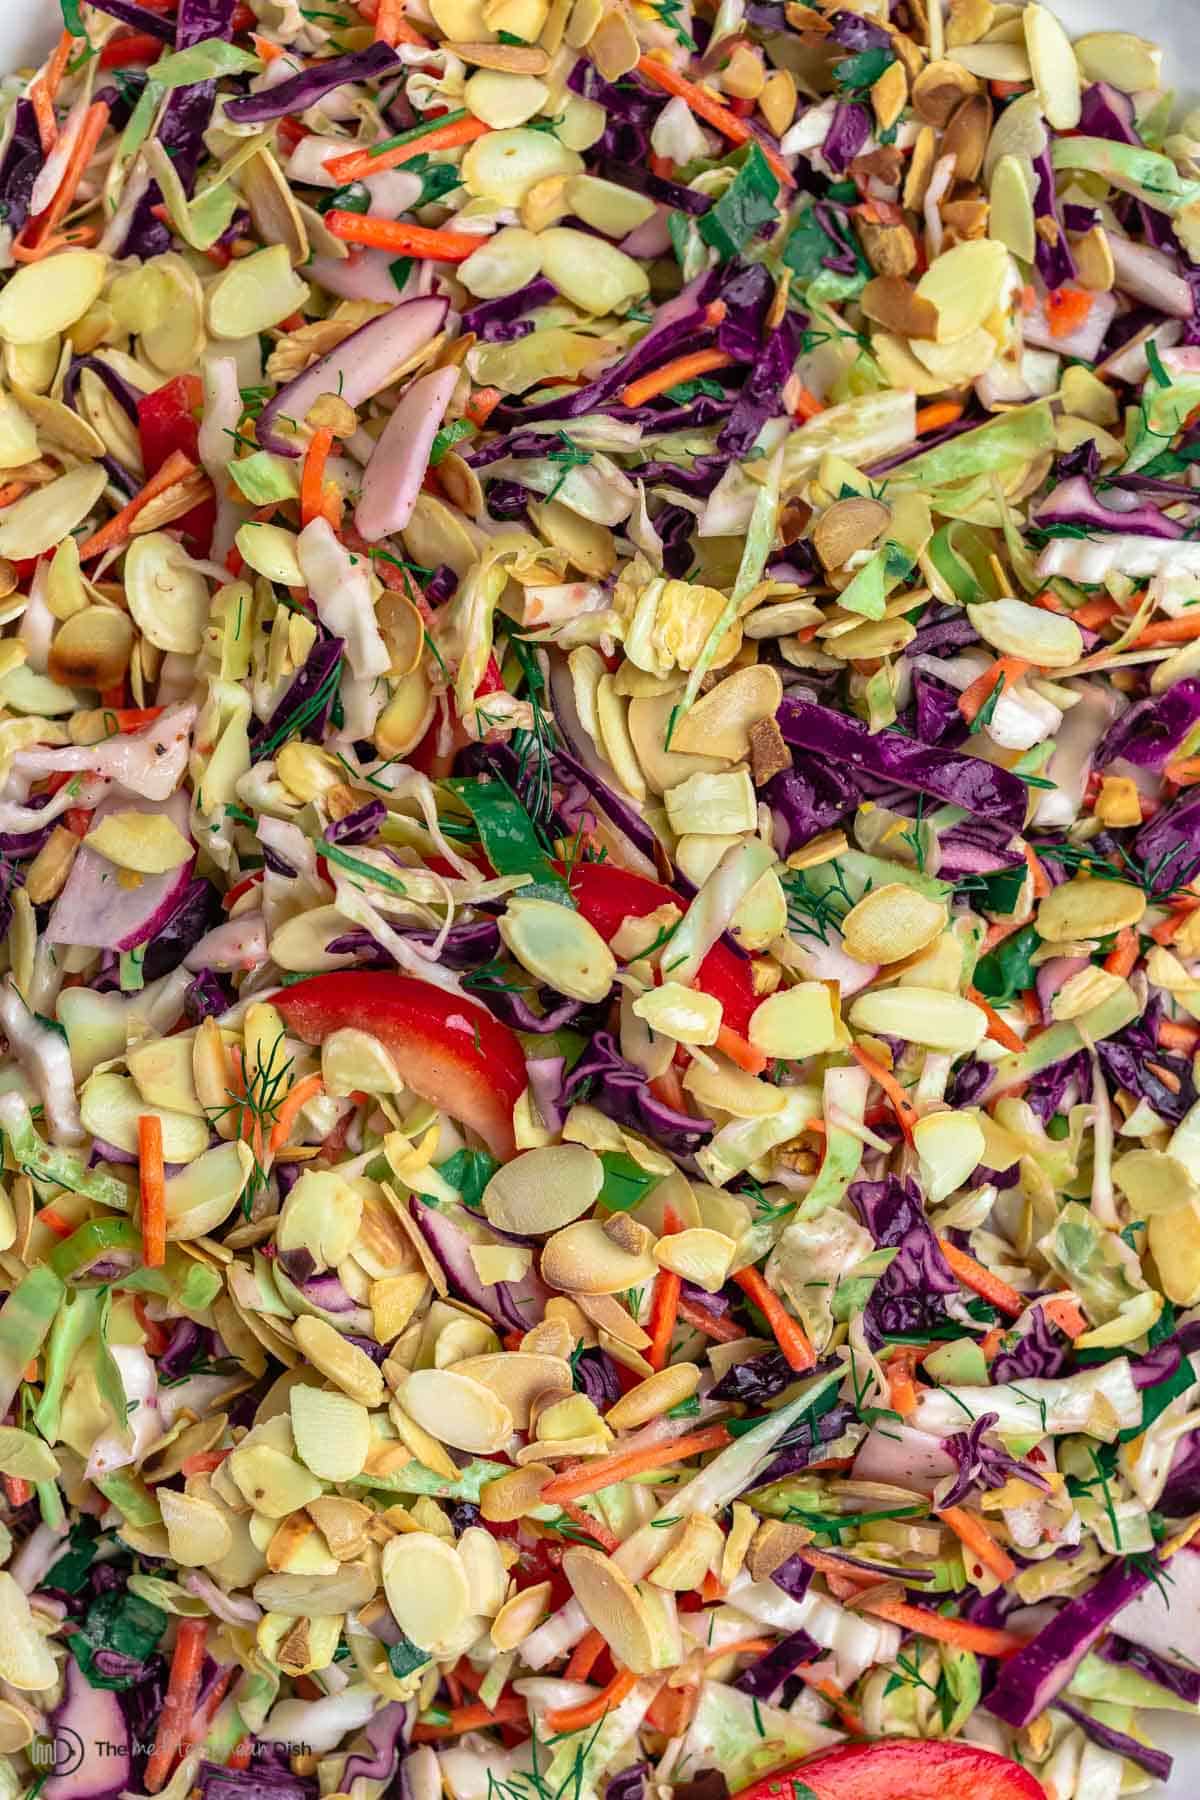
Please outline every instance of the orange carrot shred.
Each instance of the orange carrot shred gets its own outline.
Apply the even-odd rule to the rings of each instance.
[[[1018,1054],[1025,1049],[1024,1041],[1007,1023],[979,990],[973,986],[967,986],[966,997],[984,1013],[988,1023],[987,1038]]]
[[[1072,1298],[1064,1296],[1053,1296],[1041,1302],[1041,1308],[1046,1318],[1053,1322],[1068,1336],[1073,1339],[1083,1334],[1087,1328],[1087,1323],[1077,1302]]]
[[[598,1629],[591,1628],[575,1647],[564,1671],[564,1679],[574,1681],[587,1681],[596,1663],[607,1648],[607,1642]]]
[[[332,234],[343,241],[391,251],[427,260],[462,262],[475,253],[485,240],[481,236],[447,230],[436,230],[401,221],[332,209],[325,216],[325,225]]]
[[[654,1370],[662,1370],[666,1365],[677,1320],[682,1284],[680,1276],[666,1268],[661,1268],[656,1278],[652,1299],[649,1327],[650,1343],[646,1350],[646,1359]],[[667,1205],[664,1209],[663,1236],[680,1232],[681,1222],[673,1207]]]
[[[794,1319],[757,1269],[747,1267],[737,1272],[732,1278],[765,1317],[789,1366],[798,1372],[803,1372],[815,1366],[816,1356],[812,1344],[799,1322]]]
[[[493,1709],[479,1702],[469,1705],[451,1708],[446,1723],[432,1724],[417,1724],[412,1731],[412,1742],[431,1742],[460,1736],[470,1731],[505,1724],[527,1724],[528,1712],[525,1702],[519,1695],[501,1696]]]
[[[204,1659],[207,1620],[182,1618],[177,1621],[176,1637],[166,1695],[156,1724],[155,1747],[147,1762],[142,1783],[149,1794],[157,1793],[165,1784],[197,1705]]]
[[[969,723],[973,723],[990,699],[997,688],[1011,689],[1031,666],[1028,662],[1014,657],[999,658],[959,695],[957,706],[961,716]]]
[[[992,1535],[985,1524],[972,1513],[960,1506],[943,1508],[937,1515],[954,1533],[972,1555],[1003,1583],[1011,1580],[1016,1575],[1016,1566],[1012,1559]]]
[[[370,149],[358,150],[329,160],[324,166],[336,182],[345,184],[390,170],[419,155],[470,144],[493,129],[477,118],[467,117],[449,122],[408,141],[374,153]]]
[[[1139,953],[1139,942],[1137,934],[1131,927],[1123,927],[1118,934],[1115,945],[1104,961],[1104,967],[1107,972],[1123,977],[1128,976],[1136,965]]]
[[[1016,1317],[1024,1310],[1025,1300],[1019,1292],[984,1267],[968,1254],[947,1240],[939,1239],[939,1245],[952,1271],[960,1282],[1008,1316]]]
[[[906,1138],[911,1141],[914,1127],[918,1119],[918,1115],[907,1094],[895,1076],[857,1044],[852,1047],[852,1053],[859,1064],[882,1089]]]
[[[551,1710],[545,1716],[545,1730],[552,1735],[575,1731],[594,1724],[626,1697],[637,1683],[638,1677],[632,1670],[620,1669],[609,1684],[591,1699],[573,1706]]]
[[[882,1599],[877,1600],[863,1599],[859,1609],[909,1630],[938,1641],[949,1643],[981,1655],[1008,1656],[1023,1648],[1028,1640],[1006,1630],[978,1625],[961,1619],[946,1617],[922,1607],[901,1601]]]
[[[326,516],[325,473],[329,455],[334,441],[332,428],[323,426],[315,429],[307,449],[302,470],[300,504],[302,525],[307,526],[319,517]]]
[[[300,1111],[307,1102],[324,1091],[322,1076],[314,1073],[295,1083],[279,1107],[270,1133],[268,1146],[271,1153],[275,1153],[285,1145]]]
[[[129,537],[132,523],[149,502],[193,473],[197,467],[182,451],[174,450],[159,470],[125,507],[80,546],[79,554],[82,560],[90,560],[121,545]]]
[[[919,409],[916,414],[916,429],[918,435],[923,435],[940,429],[957,421],[962,415],[963,409],[960,404],[949,401],[942,401]]]
[[[590,1461],[581,1467],[558,1475],[542,1491],[538,1501],[543,1504],[560,1504],[567,1499],[575,1499],[641,1473],[661,1468],[724,1447],[730,1440],[730,1434],[723,1425],[712,1425],[674,1440],[623,1451]]]
[[[636,67],[642,76],[665,91],[684,100],[691,111],[735,144],[743,144],[751,140],[752,134],[748,125],[706,89],[685,77],[656,55],[642,54]],[[796,183],[791,171],[774,150],[762,145],[766,159],[780,180],[789,188],[794,188]]]
[[[149,1268],[161,1267],[165,1264],[166,1234],[165,1186],[162,1123],[157,1114],[145,1114],[138,1117],[139,1174],[144,1265]]]
[[[716,349],[706,349],[683,355],[627,385],[621,395],[621,404],[631,407],[639,406],[664,393],[670,388],[708,373],[731,366],[735,360],[729,353]]]
[[[731,1027],[721,1024],[714,1047],[739,1067],[752,1074],[758,1075],[766,1068],[769,1058]]]

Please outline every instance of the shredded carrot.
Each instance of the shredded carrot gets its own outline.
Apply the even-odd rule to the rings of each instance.
[[[858,1610],[873,1614],[906,1630],[980,1654],[1000,1657],[1009,1655],[1023,1648],[1028,1640],[1006,1630],[982,1626],[963,1620],[947,1617],[916,1605],[885,1598],[873,1601],[864,1598]]]
[[[1162,1048],[1182,1051],[1190,1055],[1200,1042],[1200,1029],[1197,1025],[1163,1018],[1159,1023],[1157,1041]]]
[[[753,1046],[747,1039],[727,1025],[721,1024],[714,1047],[743,1070],[755,1075],[760,1074],[767,1067],[768,1059],[764,1053]]]
[[[1177,618],[1160,620],[1144,628],[1133,641],[1132,647],[1137,648],[1189,642],[1200,636],[1200,607]]]
[[[972,1257],[947,1240],[939,1239],[939,1245],[952,1271],[960,1282],[1008,1316],[1016,1317],[1025,1309],[1025,1299],[1015,1289],[985,1268]]]
[[[251,36],[255,53],[263,62],[268,64],[273,62],[285,54],[282,47],[252,31]]]
[[[684,100],[691,111],[735,144],[746,144],[753,136],[748,125],[708,90],[686,78],[656,55],[644,54],[638,60],[637,69],[642,76],[665,91]],[[796,186],[795,178],[776,152],[766,146],[760,146],[768,162],[780,180],[790,189]]]
[[[552,1735],[579,1730],[594,1724],[627,1697],[637,1683],[638,1677],[632,1670],[620,1669],[609,1684],[591,1699],[573,1706],[551,1710],[545,1715],[545,1730]]]
[[[1043,1017],[1041,1003],[1034,988],[1027,988],[1018,996],[1028,1025],[1037,1026],[1042,1023]]]
[[[807,1686],[827,1699],[837,1712],[847,1731],[853,1735],[866,1737],[867,1733],[860,1714],[832,1680],[816,1677],[802,1665],[795,1672],[798,1678]]]
[[[58,141],[59,132],[53,104],[71,55],[74,40],[70,32],[63,30],[45,72],[32,84],[28,96],[34,110],[41,149],[47,156]]]
[[[249,1768],[253,1756],[254,1746],[254,1738],[247,1733],[239,1741],[225,1762],[225,1768],[236,1770],[244,1770]]]
[[[1131,927],[1123,927],[1118,933],[1116,943],[1104,961],[1104,970],[1124,978],[1131,973],[1138,959],[1139,951],[1139,942],[1137,934]]]
[[[801,385],[797,389],[791,405],[792,416],[806,421],[817,416],[825,410],[823,403],[816,397],[808,387]]]
[[[678,1305],[679,1318],[718,1342],[735,1342],[746,1335],[739,1325],[714,1313],[686,1296],[681,1296]]]
[[[156,1725],[155,1747],[146,1764],[143,1785],[148,1793],[157,1793],[166,1781],[193,1715],[198,1701],[204,1659],[207,1620],[182,1618],[178,1622],[167,1691]]]
[[[1052,590],[1046,589],[1035,596],[1032,603],[1037,608],[1065,616],[1069,610]]]
[[[361,215],[332,208],[325,216],[326,228],[340,240],[428,260],[462,262],[475,253],[485,240],[480,236],[446,230],[437,230],[367,214]]]
[[[502,398],[500,390],[492,386],[474,389],[464,409],[465,415],[471,422],[480,427],[485,425]]]
[[[966,988],[966,997],[984,1013],[988,1023],[987,1037],[1012,1052],[1021,1053],[1025,1047],[1024,1041],[1003,1019],[987,999],[973,985]]]
[[[1025,859],[1032,879],[1034,899],[1041,899],[1050,893],[1052,885],[1046,872],[1032,847],[1027,844],[1025,848]]]
[[[859,1064],[882,1089],[895,1115],[905,1137],[911,1142],[918,1115],[907,1094],[895,1076],[856,1043],[852,1048],[852,1053]]]
[[[732,1643],[712,1647],[703,1652],[706,1662],[737,1654],[761,1654],[775,1647],[775,1640],[764,1638],[751,1637]]]
[[[1087,1329],[1087,1323],[1078,1304],[1074,1299],[1063,1296],[1056,1296],[1041,1302],[1041,1308],[1045,1316],[1054,1323],[1068,1336],[1073,1339],[1083,1334]]]
[[[916,431],[919,436],[942,428],[955,422],[962,417],[963,408],[960,404],[949,401],[942,401],[919,409],[916,414]]]
[[[700,1588],[701,1598],[705,1604],[719,1603],[726,1598],[726,1589],[711,1569],[705,1572]]]
[[[493,129],[478,118],[468,116],[453,121],[376,153],[369,149],[355,151],[329,160],[325,165],[327,172],[339,183],[346,184],[388,171],[419,155],[470,144]]]
[[[301,1109],[313,1098],[324,1091],[322,1076],[314,1073],[296,1082],[278,1108],[268,1141],[268,1148],[273,1155],[284,1146]]]
[[[797,1372],[803,1372],[815,1366],[816,1356],[812,1344],[799,1322],[794,1319],[757,1269],[748,1266],[733,1275],[735,1282],[765,1317],[789,1366]]]
[[[1111,621],[1120,609],[1116,601],[1108,597],[1089,600],[1071,612],[1071,617],[1077,624],[1086,629],[1097,630]]]
[[[15,480],[0,486],[0,509],[12,504],[28,491],[29,484],[23,481]]]
[[[151,501],[195,472],[196,466],[182,451],[174,450],[160,469],[125,507],[80,546],[80,559],[91,560],[123,544],[130,534],[130,528],[139,514]]]
[[[1045,311],[1051,337],[1058,338],[1069,336],[1086,322],[1093,308],[1095,296],[1086,290],[1063,286],[1047,292],[1045,300]]]
[[[646,1359],[654,1370],[662,1370],[666,1365],[678,1316],[679,1301],[682,1289],[681,1277],[666,1267],[659,1269],[653,1290],[649,1328],[650,1343],[646,1350]],[[674,1235],[682,1229],[681,1222],[673,1207],[668,1204],[664,1209],[663,1235]]]
[[[220,1466],[228,1453],[227,1451],[211,1450],[197,1453],[186,1458],[181,1465],[181,1472],[186,1476],[210,1473]]]
[[[42,1223],[59,1237],[64,1238],[72,1235],[76,1227],[63,1219],[52,1207],[46,1206],[36,1216],[35,1223]]]
[[[905,1347],[901,1347],[889,1359],[885,1367],[889,1393],[889,1405],[904,1418],[916,1408],[918,1393],[913,1377],[914,1358]]]
[[[48,242],[70,208],[85,173],[90,164],[110,117],[110,107],[103,101],[96,101],[88,109],[78,136],[69,156],[62,180],[49,206],[32,221],[28,222],[20,234],[26,252],[34,253]]]
[[[1005,1334],[999,1327],[992,1327],[979,1342],[980,1349],[985,1359],[989,1364],[998,1353]]]
[[[625,406],[636,407],[665,393],[668,389],[708,373],[731,366],[735,359],[727,352],[711,348],[682,355],[627,385],[622,392],[621,401]]]
[[[598,1629],[591,1628],[573,1651],[564,1671],[564,1679],[576,1681],[586,1681],[600,1657],[608,1647],[607,1642]]]
[[[31,229],[29,222],[20,235],[12,241],[11,252],[14,262],[24,264],[41,261],[47,256],[68,248],[75,248],[93,245],[98,241],[99,234],[96,228],[88,226],[74,226],[66,230],[48,235],[33,243],[26,242],[24,231]]]
[[[375,36],[377,41],[382,41],[394,47],[400,41],[399,28],[403,22],[404,14],[403,0],[379,0],[375,18]]]
[[[566,1516],[582,1530],[587,1532],[595,1542],[609,1554],[614,1554],[622,1542],[602,1522],[571,1501],[563,1502],[562,1509]]]
[[[330,427],[320,427],[315,430],[307,448],[302,471],[300,501],[302,525],[307,526],[319,517],[328,517],[325,472],[335,437]],[[341,510],[335,494],[335,502]]]
[[[993,1536],[986,1525],[972,1513],[958,1505],[941,1509],[938,1516],[951,1530],[970,1553],[1002,1583],[1010,1580],[1016,1575],[1016,1564]]]
[[[165,1261],[166,1239],[166,1217],[162,1122],[157,1114],[145,1114],[138,1117],[138,1140],[143,1260],[147,1268],[163,1267]]]
[[[695,1713],[699,1691],[698,1684],[691,1683],[683,1687],[673,1688],[663,1684],[647,1712],[647,1722],[666,1737],[676,1738],[684,1735]]]
[[[580,1468],[556,1476],[540,1493],[539,1504],[559,1504],[569,1499],[575,1499],[644,1472],[651,1471],[724,1447],[730,1440],[730,1434],[723,1425],[713,1425],[671,1441],[618,1452],[589,1462]]]
[[[412,1731],[412,1742],[431,1742],[460,1736],[471,1731],[504,1724],[527,1724],[528,1712],[525,1701],[519,1696],[511,1694],[500,1698],[493,1709],[479,1702],[450,1709],[447,1722],[437,1724],[417,1724]]]
[[[991,698],[994,691],[1001,686],[1011,689],[1031,666],[1028,662],[1014,657],[1004,656],[999,658],[967,687],[958,697],[957,706],[961,717],[972,724]]]

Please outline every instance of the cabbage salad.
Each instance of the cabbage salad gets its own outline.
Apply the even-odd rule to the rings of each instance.
[[[1156,45],[1126,29],[1070,39],[1046,6],[993,0],[81,0],[45,1],[48,60],[0,82],[0,926],[0,1800],[588,1800],[1117,1799],[1169,1778],[1152,1717],[1200,1703],[1200,113],[1179,118]]]

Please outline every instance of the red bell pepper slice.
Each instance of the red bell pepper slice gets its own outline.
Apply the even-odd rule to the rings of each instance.
[[[526,1063],[516,1034],[482,1008],[410,976],[359,972],[323,974],[283,990],[272,999],[288,1029],[309,1044],[320,1044],[330,1032],[353,1027],[376,1037],[389,1052],[403,1081],[416,1093],[476,1131],[496,1156],[506,1160],[516,1154],[511,1111],[527,1085]]]
[[[199,461],[198,441],[199,427],[195,414],[202,404],[203,390],[199,376],[185,373],[138,399],[138,428],[145,472],[147,479],[158,473],[174,451],[180,451],[194,463]],[[187,547],[194,555],[207,556],[210,549],[216,520],[215,501],[208,499],[203,501],[175,523]]]
[[[580,914],[607,940],[611,940],[626,917],[643,917],[670,902],[686,912],[688,903],[669,887],[606,862],[576,862],[568,880]],[[723,1023],[742,1036],[747,1035],[750,1017],[760,1001],[753,988],[750,963],[738,957],[728,946],[718,941],[710,950],[698,970],[695,986],[722,1002]]]
[[[969,1743],[894,1739],[879,1742],[847,1745],[761,1779],[735,1797],[739,1800],[1021,1800],[1046,1800],[1045,1789],[1027,1769],[991,1751]]]

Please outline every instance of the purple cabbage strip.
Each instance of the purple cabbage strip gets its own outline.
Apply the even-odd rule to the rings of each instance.
[[[1174,1761],[1169,1754],[1147,1745],[1097,1719],[1080,1707],[1061,1698],[1055,1703],[1057,1708],[1071,1719],[1091,1741],[1135,1764],[1160,1781],[1169,1781]]]
[[[736,1676],[731,1686],[762,1702],[769,1703],[800,1666],[820,1659],[824,1652],[811,1635],[801,1628],[787,1635],[769,1651],[761,1655],[753,1665]]]
[[[1002,1663],[995,1685],[983,1703],[986,1710],[1014,1728],[1024,1727],[1048,1707],[1068,1683],[1082,1659],[1102,1637],[1112,1619],[1151,1584],[1152,1575],[1145,1559],[1136,1563],[1129,1559],[1112,1562],[1088,1591],[1069,1600],[1024,1647]]]
[[[1194,1706],[1200,1704],[1200,1671],[1175,1663],[1153,1651],[1132,1643],[1115,1633],[1110,1633],[1098,1648],[1098,1655],[1118,1667],[1125,1666]]]
[[[269,89],[227,102],[226,115],[238,124],[259,124],[311,107],[326,95],[344,85],[380,79],[400,71],[400,59],[394,49],[380,41],[367,48],[313,64],[293,77]]]

